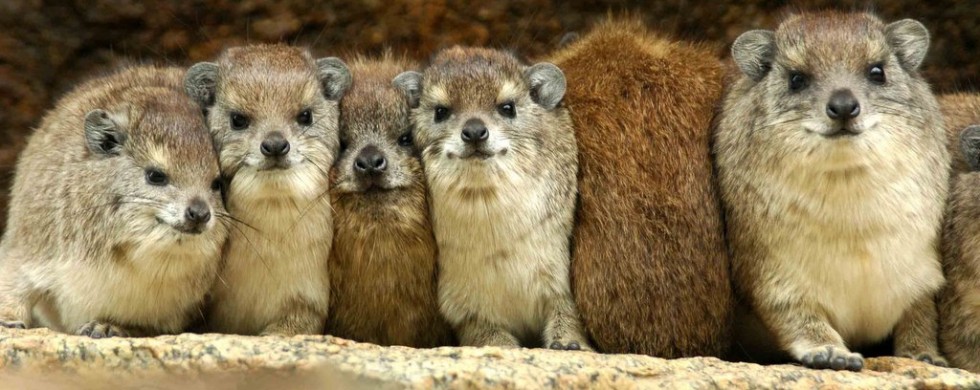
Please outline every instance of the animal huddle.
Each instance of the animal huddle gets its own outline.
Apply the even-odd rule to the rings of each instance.
[[[438,52],[425,67],[400,58],[314,58],[305,50],[284,45],[255,45],[229,49],[216,60],[179,68],[134,67],[81,84],[45,116],[18,162],[6,232],[0,245],[0,326],[46,328],[93,337],[142,336],[197,331],[258,335],[328,334],[377,344],[422,347],[462,344],[648,354],[662,357],[743,355],[759,362],[788,356],[810,368],[862,369],[861,348],[893,337],[895,355],[979,371],[980,222],[980,97],[963,94],[936,99],[917,71],[930,44],[927,28],[912,19],[886,24],[872,15],[826,12],[790,16],[774,31],[748,31],[733,42],[730,70],[705,47],[662,39],[634,21],[606,21],[532,66],[498,49],[455,47]]]

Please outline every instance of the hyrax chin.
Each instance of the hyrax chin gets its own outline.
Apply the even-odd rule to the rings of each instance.
[[[226,215],[221,201],[218,160],[199,109],[181,90],[183,71],[175,68],[136,67],[84,83],[60,100],[32,136],[20,159],[14,182],[8,226],[0,246],[0,325],[11,327],[46,326],[58,331],[96,337],[153,335],[181,332],[196,314],[217,274],[226,228],[216,220]]]
[[[424,73],[405,72],[393,80],[406,93],[413,107],[414,141],[420,150],[431,197],[432,222],[439,253],[439,295],[441,311],[456,331],[462,345],[542,345],[557,349],[589,349],[569,287],[569,249],[576,195],[577,152],[568,111],[560,105],[565,89],[565,77],[558,68],[548,62],[526,67],[510,54],[494,50],[456,47],[439,53]]]
[[[387,56],[377,60],[359,59],[350,64],[354,82],[342,100],[340,122],[341,150],[334,168],[334,180],[331,186],[334,211],[334,243],[330,258],[331,308],[327,323],[327,334],[382,345],[400,345],[416,347],[435,347],[452,343],[452,331],[439,312],[436,278],[436,247],[429,216],[425,180],[418,151],[413,142],[408,101],[391,80],[402,71],[416,68],[415,64]]]
[[[187,70],[186,89],[207,110],[208,122],[219,156],[222,172],[228,180],[227,197],[228,209],[236,220],[225,251],[223,269],[212,291],[207,326],[217,332],[244,334],[312,334],[322,332],[328,309],[329,287],[327,263],[332,241],[333,224],[328,194],[329,172],[338,150],[338,101],[352,81],[348,68],[337,58],[314,59],[307,51],[283,45],[257,45],[229,49],[214,63],[199,63]]]
[[[911,19],[886,25],[869,14],[816,13],[791,16],[775,32],[758,30],[745,33],[733,43],[732,56],[742,74],[727,92],[717,131],[715,149],[723,199],[726,208],[736,287],[782,349],[808,367],[859,370],[864,358],[848,349],[876,342],[894,332],[896,354],[943,364],[936,347],[936,311],[933,297],[943,281],[937,245],[947,190],[949,160],[942,121],[935,98],[917,72],[930,43],[926,27]]]

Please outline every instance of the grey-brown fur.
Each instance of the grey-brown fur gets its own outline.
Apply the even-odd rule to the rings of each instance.
[[[183,69],[146,67],[132,68],[82,84],[66,96],[45,116],[20,158],[13,188],[8,228],[0,245],[0,320],[6,326],[47,326],[56,330],[96,337],[150,335],[181,332],[198,313],[205,294],[216,276],[226,231],[224,208],[221,201],[218,163],[200,111],[182,91]],[[193,222],[186,214],[194,206]]]
[[[776,31],[745,32],[733,45],[733,57],[742,74],[728,90],[717,129],[715,149],[733,259],[736,289],[770,332],[770,340],[808,367],[860,370],[864,359],[849,349],[879,341],[894,331],[896,354],[944,364],[937,351],[934,295],[943,281],[939,266],[938,238],[945,199],[949,160],[939,108],[927,85],[916,72],[928,46],[928,33],[919,22],[905,20],[886,25],[872,15],[828,12],[790,16]]]

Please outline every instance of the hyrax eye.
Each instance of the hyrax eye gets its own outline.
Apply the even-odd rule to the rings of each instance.
[[[884,69],[884,65],[880,63],[873,65],[869,67],[867,75],[868,80],[873,83],[879,85],[885,84],[886,80]]]
[[[163,172],[156,168],[147,168],[145,171],[145,178],[147,183],[151,185],[158,186],[164,186],[168,184],[169,180],[168,176]]]
[[[347,150],[348,144],[347,140],[341,137],[339,146],[340,148],[340,152],[343,152]]]
[[[434,119],[436,123],[441,122],[445,120],[450,116],[451,112],[448,107],[440,106],[435,107],[435,112]]]
[[[409,131],[401,135],[398,140],[398,144],[403,147],[407,147],[412,145],[412,141],[411,132]]]
[[[214,179],[211,184],[211,190],[216,192],[220,192],[222,190],[223,186],[223,182],[220,177],[215,179]]]
[[[230,113],[230,123],[233,130],[244,130],[248,128],[250,124],[250,119],[243,114],[237,113]]]
[[[296,120],[299,125],[306,126],[310,126],[312,123],[312,113],[310,109],[306,109],[297,115]]]
[[[791,91],[796,92],[800,91],[804,89],[809,86],[809,78],[806,74],[799,72],[791,72],[789,78],[789,87]]]
[[[513,118],[516,116],[516,112],[515,103],[508,101],[497,106],[497,109],[500,114],[501,115],[508,118]]]

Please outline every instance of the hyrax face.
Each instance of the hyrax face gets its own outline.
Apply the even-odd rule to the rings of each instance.
[[[329,167],[334,161],[339,144],[336,125],[338,113],[337,102],[350,83],[350,70],[337,58],[314,60],[306,51],[282,45],[261,45],[230,49],[216,63],[199,63],[188,70],[186,88],[206,109],[211,132],[219,152],[222,171],[232,179],[232,195],[242,190],[254,191],[256,196],[296,196],[308,198],[317,194],[327,185]]]
[[[454,47],[439,53],[424,73],[406,72],[395,78],[394,83],[406,93],[413,108],[413,120],[417,127],[414,138],[428,164],[435,164],[458,174],[473,173],[469,177],[479,181],[480,174],[499,170],[534,171],[533,162],[541,152],[542,139],[547,137],[565,90],[565,77],[555,65],[544,63],[529,67],[522,64],[510,54],[488,49]]]
[[[116,210],[115,218],[126,225],[126,232],[151,242],[165,242],[190,239],[194,236],[213,236],[222,234],[224,227],[215,221],[225,213],[221,198],[221,183],[217,159],[202,118],[197,108],[183,96],[167,91],[156,94],[144,90],[126,98],[131,104],[121,107],[94,110],[88,113],[85,120],[85,131],[88,148],[93,155],[109,159],[114,176],[109,191],[116,195],[111,206]]]
[[[413,140],[408,101],[390,81],[403,69],[397,62],[390,61],[386,62],[360,62],[350,65],[354,76],[354,84],[341,102],[340,136],[341,150],[335,168],[336,175],[332,190],[341,195],[356,194],[367,197],[381,197],[403,190],[420,187],[423,181],[421,165]],[[379,200],[388,205],[394,204],[389,200]]]
[[[926,28],[914,20],[905,20],[886,25],[872,15],[862,14],[817,13],[790,18],[774,32],[759,30],[744,33],[732,46],[733,59],[745,75],[755,82],[749,93],[757,110],[745,114],[756,117],[753,136],[768,138],[770,142],[792,145],[790,149],[804,155],[826,157],[831,148],[853,148],[856,152],[871,145],[888,145],[893,139],[904,137],[922,127],[917,98],[923,94],[923,85],[915,72],[925,56],[929,40]]]

